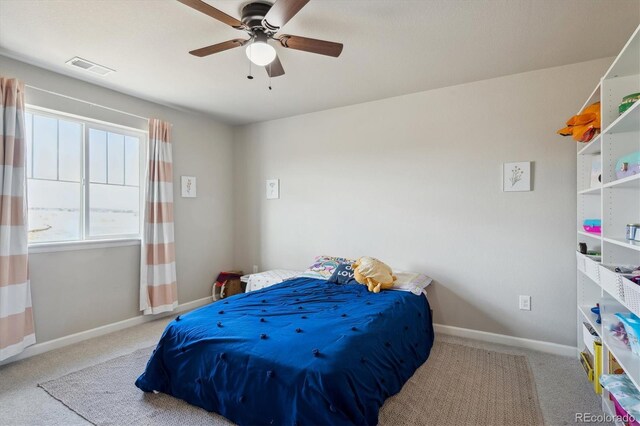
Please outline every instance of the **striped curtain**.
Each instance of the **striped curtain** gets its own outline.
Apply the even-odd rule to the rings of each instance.
[[[24,84],[17,80],[0,77],[0,240],[0,361],[22,352],[24,348],[35,343],[35,339],[28,269],[28,238],[26,184],[26,160]]]
[[[156,314],[172,310],[178,305],[176,278],[174,235],[173,198],[172,149],[170,139],[171,124],[155,119],[150,119],[149,127],[148,169],[146,175],[145,204],[143,239],[141,246],[141,272],[140,309],[145,314]]]

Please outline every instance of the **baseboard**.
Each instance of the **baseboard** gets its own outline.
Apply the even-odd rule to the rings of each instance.
[[[27,348],[19,354],[0,362],[0,366],[6,364],[37,355],[89,339],[111,333],[131,327],[178,313],[188,311],[212,302],[211,296],[200,299],[178,305],[174,311],[164,313],[156,315],[142,315],[77,333],[40,343],[37,343]]]
[[[576,347],[554,343],[511,336],[470,329],[438,324],[434,324],[434,328],[436,333],[461,337],[516,347],[530,349],[557,355],[575,357],[578,352]]]
[[[89,339],[111,333],[161,318],[194,309],[212,302],[211,296],[178,305],[174,311],[155,315],[139,316],[73,334],[41,343],[37,343],[25,349],[22,353],[0,362],[0,366],[60,348]],[[575,357],[578,352],[576,347],[548,342],[505,335],[470,329],[438,324],[434,324],[435,331],[438,333],[511,346],[535,350],[558,355]]]

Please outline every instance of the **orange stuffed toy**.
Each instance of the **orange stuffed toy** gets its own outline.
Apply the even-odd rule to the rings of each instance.
[[[597,102],[587,107],[579,114],[574,116],[566,122],[567,126],[564,128],[557,131],[557,133],[563,136],[567,136],[572,135],[573,139],[579,142],[588,142],[594,138],[600,131],[601,127],[601,123],[600,102]]]

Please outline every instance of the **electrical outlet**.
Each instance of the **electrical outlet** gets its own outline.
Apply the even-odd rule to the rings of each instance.
[[[526,310],[530,311],[531,309],[531,296],[521,295],[519,297],[519,309],[522,310]]]
[[[258,265],[253,265],[252,272],[254,273],[258,273]]]

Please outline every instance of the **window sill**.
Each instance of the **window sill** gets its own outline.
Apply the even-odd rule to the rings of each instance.
[[[142,241],[138,238],[129,238],[125,239],[92,240],[81,241],[61,242],[44,243],[30,244],[28,247],[29,254],[46,253],[50,252],[73,251],[116,247],[135,246],[139,246]]]

